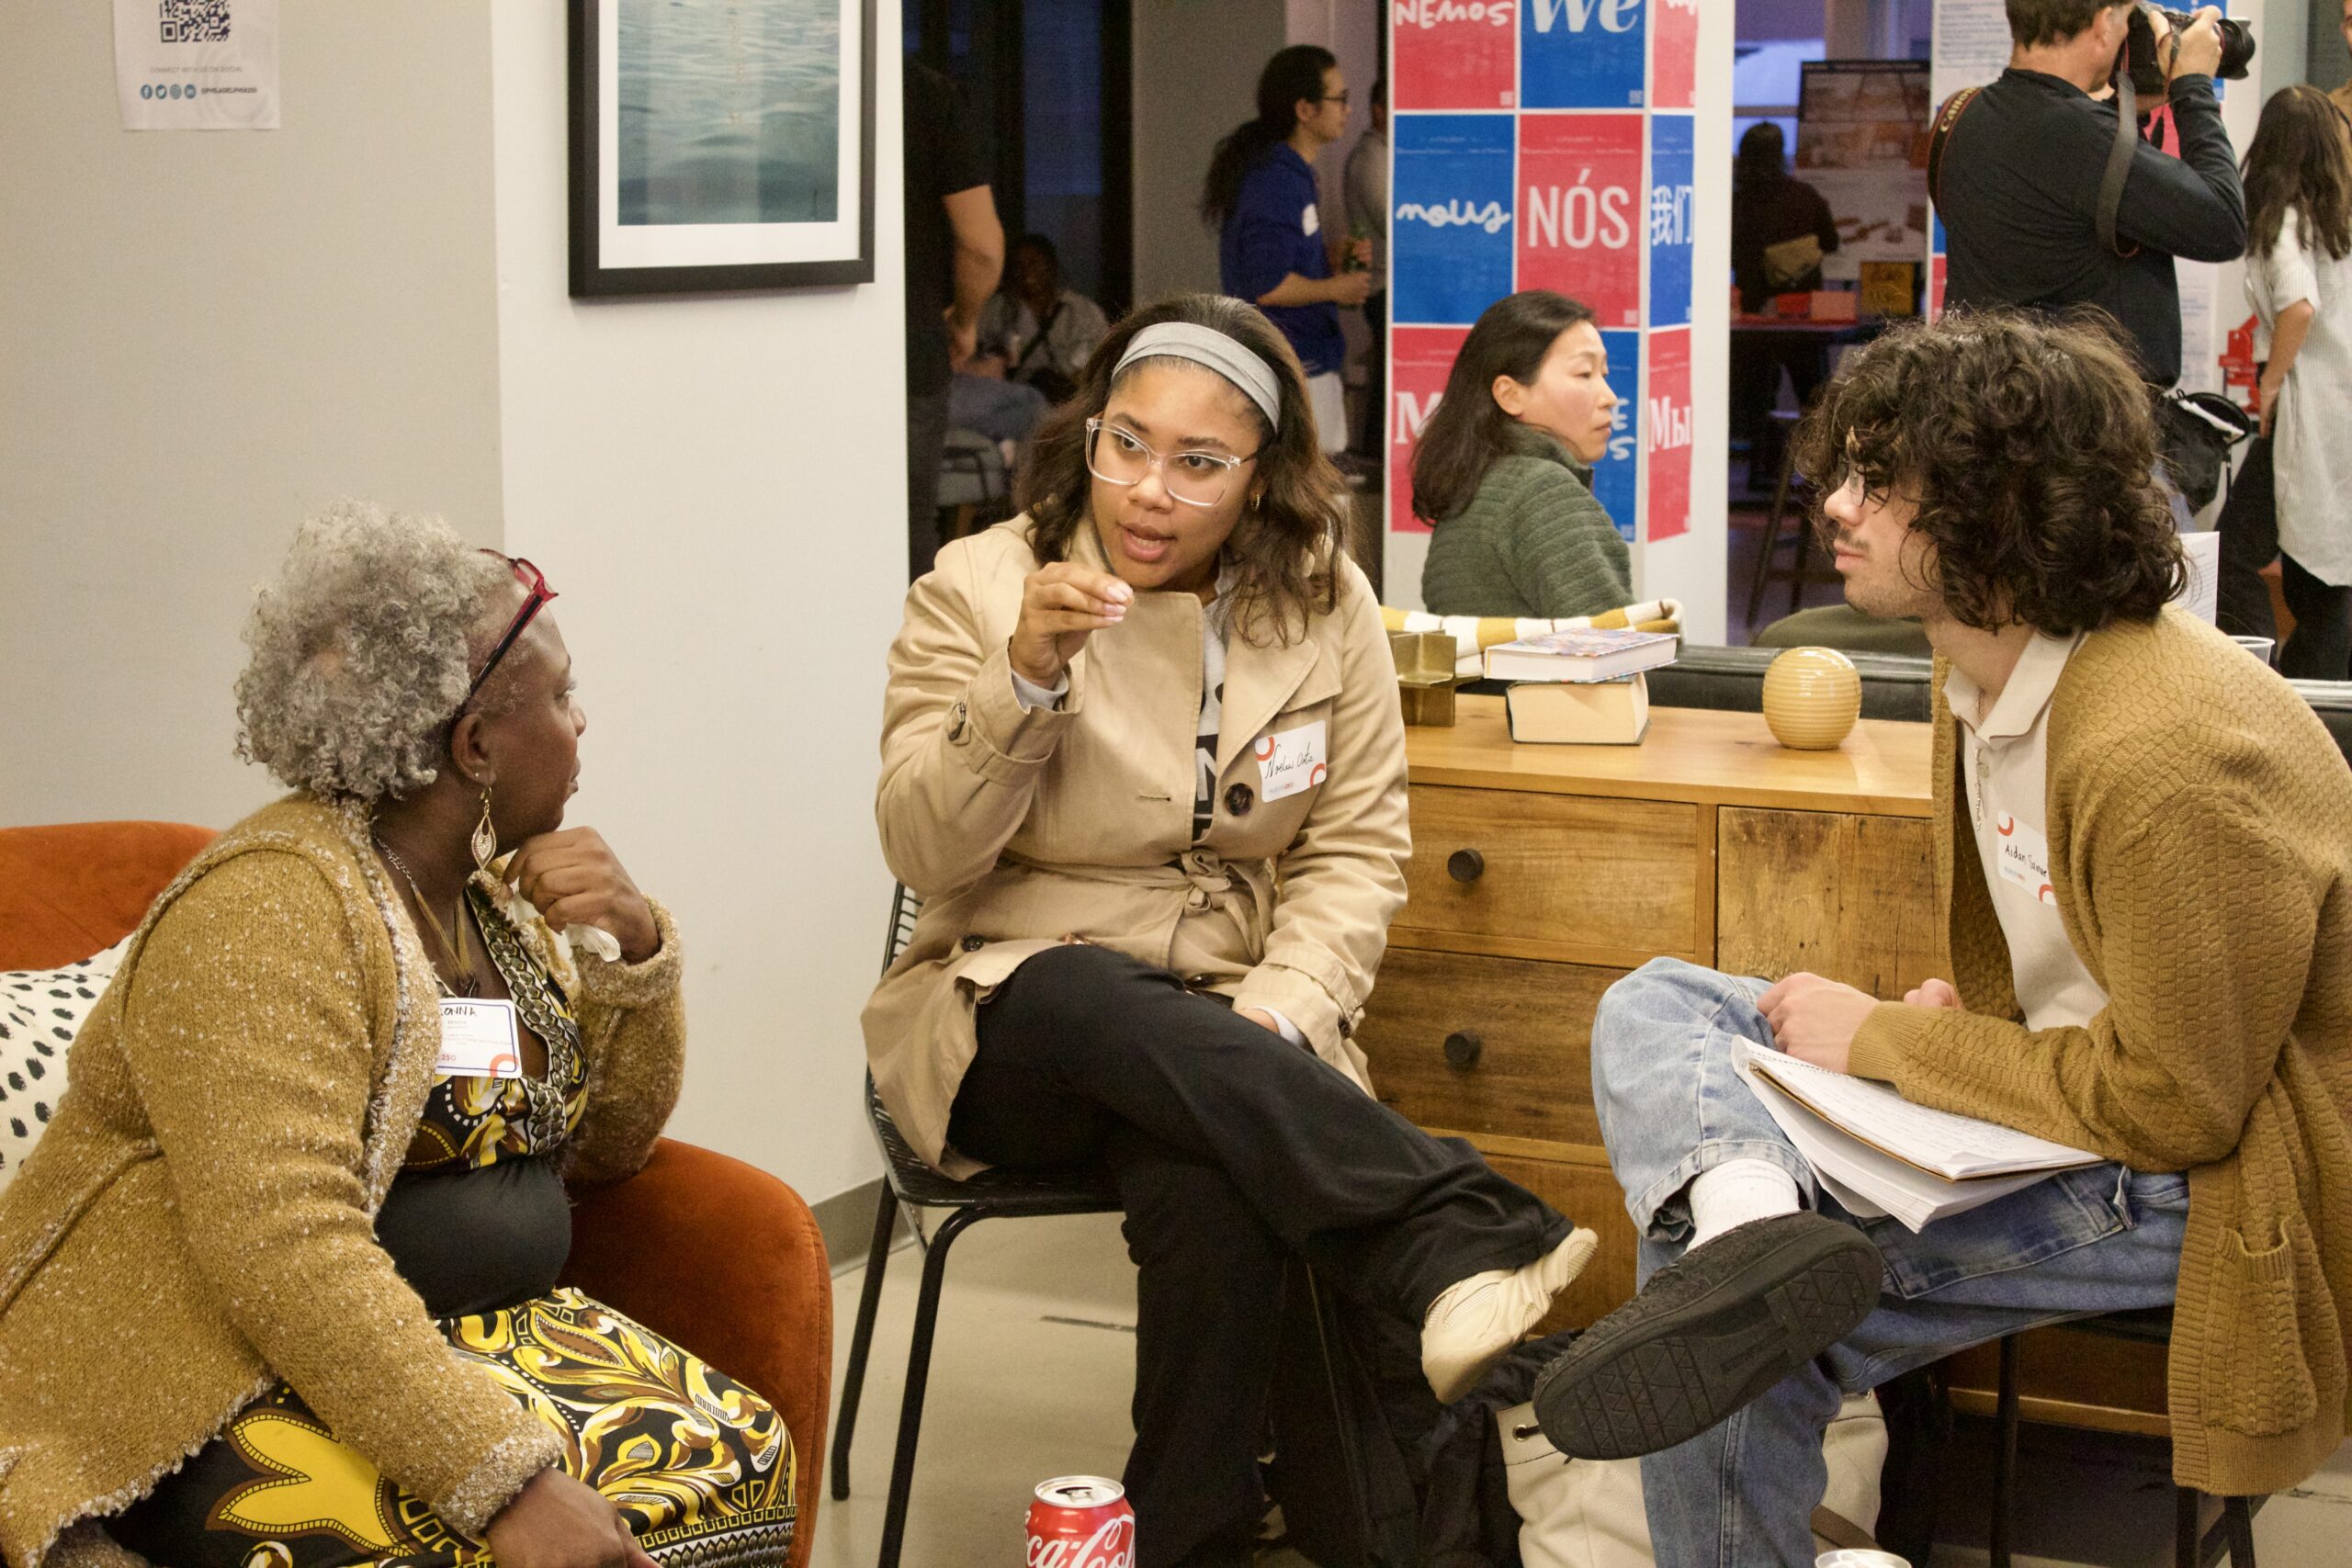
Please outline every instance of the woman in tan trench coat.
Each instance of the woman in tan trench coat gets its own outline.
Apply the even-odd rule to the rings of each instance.
[[[1245,1562],[1263,1502],[1255,1468],[1285,1258],[1299,1254],[1360,1303],[1420,1325],[1423,1367],[1441,1399],[1457,1398],[1530,1327],[1589,1255],[1594,1239],[1488,1168],[1466,1142],[1431,1139],[1366,1093],[1363,1056],[1351,1042],[1402,892],[1407,835],[1404,732],[1374,594],[1337,545],[1349,498],[1321,454],[1298,362],[1258,310],[1228,299],[1187,295],[1142,311],[1115,327],[1038,438],[1023,516],[948,547],[912,589],[891,659],[877,813],[887,860],[926,901],[909,950],[876,991],[864,1020],[877,1089],[916,1149],[944,1171],[1102,1163],[1116,1180],[1139,1280],[1135,1446],[1126,1471],[1143,1568]]]

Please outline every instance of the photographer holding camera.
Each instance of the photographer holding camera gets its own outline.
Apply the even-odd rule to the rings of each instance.
[[[2170,388],[2181,376],[2181,323],[2174,257],[2218,263],[2241,256],[2247,242],[2244,198],[2233,154],[2222,121],[2212,77],[2244,75],[2252,43],[2235,23],[2225,37],[2218,8],[2209,6],[2189,17],[2117,0],[2007,0],[2014,49],[2007,71],[1978,93],[1955,98],[1939,112],[1930,181],[1949,238],[1948,306],[1954,308],[2099,306],[2117,319],[2135,348],[2139,370],[2153,388]],[[2119,130],[2119,107],[2160,91],[2170,105],[2180,144],[2177,158]],[[2111,238],[2102,234],[2102,197],[2112,209]]]

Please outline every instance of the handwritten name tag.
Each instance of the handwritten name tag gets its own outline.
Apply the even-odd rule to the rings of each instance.
[[[1325,721],[1318,719],[1293,729],[1267,734],[1256,741],[1256,754],[1261,771],[1260,797],[1269,802],[1304,792],[1323,783],[1328,773]]]
[[[2027,889],[2038,901],[2054,908],[2057,902],[2051,879],[2048,845],[2045,836],[2007,812],[1998,813],[1996,821],[1996,863],[2001,879]]]
[[[441,1037],[435,1070],[438,1076],[518,1078],[523,1077],[516,1011],[511,1000],[446,997],[439,1001]]]

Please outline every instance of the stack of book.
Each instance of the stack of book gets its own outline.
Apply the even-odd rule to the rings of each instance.
[[[1484,651],[1485,677],[1512,682],[1505,699],[1513,740],[1536,743],[1633,744],[1642,739],[1649,718],[1645,671],[1672,662],[1679,647],[1676,634],[1623,629],[1582,629],[1559,631],[1496,645]]]

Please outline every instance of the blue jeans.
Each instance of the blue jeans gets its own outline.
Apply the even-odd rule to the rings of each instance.
[[[2111,1163],[2061,1174],[1915,1234],[1894,1219],[1859,1220],[1815,1185],[1808,1166],[1734,1071],[1736,1043],[1771,1043],[1770,1029],[1754,1004],[1768,985],[1661,958],[1611,987],[1596,1012],[1591,1051],[1595,1104],[1612,1166],[1641,1237],[1641,1280],[1680,1255],[1691,1228],[1686,1188],[1698,1173],[1735,1158],[1766,1159],[1788,1170],[1817,1212],[1860,1228],[1884,1256],[1882,1302],[1860,1326],[1820,1359],[1697,1438],[1642,1460],[1647,1516],[1660,1568],[1736,1568],[1815,1562],[1809,1519],[1826,1487],[1820,1439],[1844,1393],[1862,1391],[1962,1348],[2035,1325],[2171,1303],[2188,1201],[2186,1176],[2141,1174]]]

